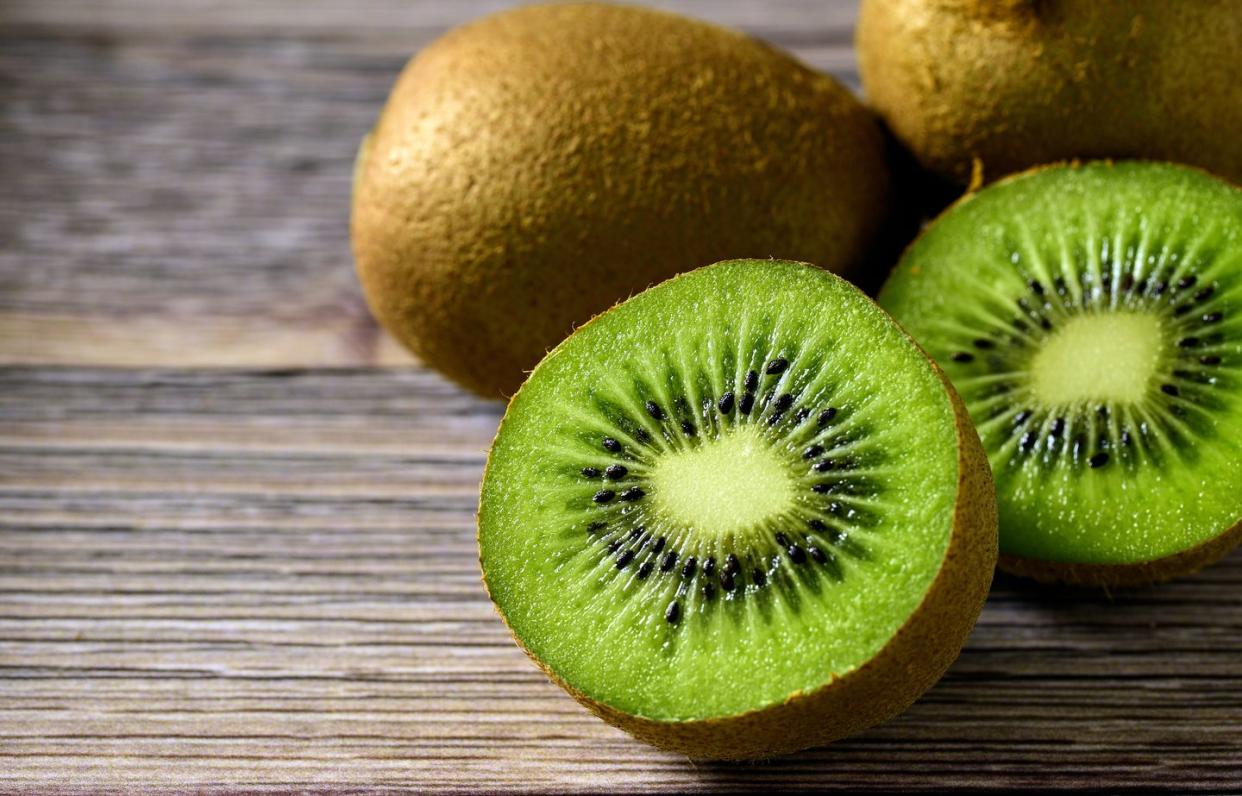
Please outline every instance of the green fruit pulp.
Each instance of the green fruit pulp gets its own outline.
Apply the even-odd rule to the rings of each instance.
[[[489,592],[520,642],[563,681],[594,700],[630,714],[657,720],[690,720],[734,715],[765,708],[844,676],[876,655],[917,608],[941,566],[949,541],[958,486],[958,440],[950,394],[929,361],[887,315],[850,284],[817,268],[779,261],[732,261],[682,275],[640,294],[587,324],[546,357],[509,405],[488,461],[478,514],[481,561]],[[627,468],[615,481],[605,472],[610,465]],[[661,569],[670,552],[678,553],[675,566]],[[748,415],[741,410],[747,393],[754,399]]]
[[[1242,191],[1196,170],[1166,164],[1123,162],[1047,168],[1006,180],[966,198],[936,221],[905,254],[878,299],[944,368],[967,404],[987,449],[997,482],[1002,553],[1048,561],[1096,564],[1130,564],[1157,560],[1197,546],[1226,531],[1242,517]]]

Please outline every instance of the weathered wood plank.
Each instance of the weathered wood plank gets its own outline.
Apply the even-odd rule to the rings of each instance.
[[[154,790],[413,789],[438,792],[615,790],[738,791],[756,787],[924,790],[1005,786],[1236,789],[1242,741],[1241,555],[1167,587],[1110,596],[1042,588],[1001,576],[966,651],[945,680],[905,715],[854,740],[766,764],[733,766],[694,764],[640,745],[589,716],[541,676],[512,643],[480,588],[472,527],[477,479],[500,408],[465,396],[426,371],[152,371],[11,368],[0,370],[0,789],[126,790],[140,783]]]
[[[447,28],[507,3],[376,0],[366,3],[241,2],[121,0],[86,5],[70,0],[10,0],[0,5],[0,265],[0,363],[144,366],[282,366],[408,364],[409,356],[374,326],[356,284],[346,235],[353,153],[407,57]],[[850,43],[853,3],[681,0],[663,6],[740,27],[789,47],[812,64],[856,84]]]

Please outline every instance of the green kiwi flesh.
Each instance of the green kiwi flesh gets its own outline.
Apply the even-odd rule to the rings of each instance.
[[[969,195],[943,214],[913,243],[879,294],[879,300],[942,366],[962,396],[985,444],[997,483],[1002,557],[1024,574],[1082,582],[1119,583],[1165,579],[1223,555],[1236,540],[1242,515],[1242,190],[1191,168],[1147,162],[1099,162],[1037,169]]]
[[[489,457],[481,492],[478,527],[481,562],[488,591],[520,644],[560,683],[607,718],[625,726],[625,716],[674,724],[742,716],[779,706],[834,683],[878,657],[919,608],[945,562],[962,515],[961,440],[979,446],[953,394],[934,365],[885,313],[853,286],[818,268],[781,261],[731,261],[678,276],[629,300],[583,326],[544,359],[510,403]],[[956,655],[982,604],[995,555],[994,501],[990,485],[973,496],[980,566],[960,568],[969,584],[952,584],[954,623],[931,636],[948,651],[924,650],[921,658],[944,661],[921,693]],[[824,737],[793,722],[780,737],[713,741],[704,748],[669,743],[683,752],[711,757],[748,757],[809,746]],[[897,677],[889,691],[901,695],[911,687]],[[918,693],[896,698],[903,709]],[[981,448],[977,465],[987,479]]]

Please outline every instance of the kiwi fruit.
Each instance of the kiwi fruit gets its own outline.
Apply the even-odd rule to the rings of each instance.
[[[1083,0],[862,0],[857,28],[857,49],[864,92],[900,140],[914,152],[925,166],[956,181],[966,181],[977,157],[988,179],[1040,164],[1076,158],[1137,158],[1178,161],[1195,165],[1242,183],[1242,144],[1233,132],[1242,129],[1242,13],[1236,0],[1138,0],[1094,2]]]
[[[478,513],[480,557],[487,590],[518,642],[548,675],[597,715],[650,743],[702,759],[754,758],[789,752],[841,738],[899,713],[935,682],[958,654],[987,594],[997,553],[995,496],[984,452],[959,399],[934,363],[869,298],[840,278],[815,267],[783,261],[729,261],[674,277],[595,318],[554,349],[535,369],[510,403],[488,458]]]
[[[879,294],[879,301],[944,368],[971,412],[995,472],[1000,512],[1001,568],[1036,578],[1105,586],[1155,582],[1197,569],[1222,556],[1242,539],[1242,190],[1196,169],[1147,161],[1052,166],[1011,177],[966,197],[944,213],[912,244]]]
[[[529,370],[576,326],[630,295],[675,274],[729,257],[781,257],[811,261],[837,272],[855,268],[885,216],[889,182],[884,138],[876,119],[844,87],[769,46],[729,30],[658,11],[599,3],[527,6],[481,19],[447,34],[416,56],[400,76],[377,123],[358,152],[350,230],[357,269],[369,306],[383,326],[427,363],[477,393],[511,396]]]

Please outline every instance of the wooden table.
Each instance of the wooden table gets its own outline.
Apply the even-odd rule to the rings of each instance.
[[[541,676],[511,642],[480,587],[473,532],[477,480],[501,407],[469,397],[404,356],[369,320],[352,275],[345,225],[352,154],[406,57],[450,25],[506,3],[416,0],[217,2],[3,0],[0,20],[0,791],[332,790],[511,791],[788,788],[1107,787],[1242,789],[1242,554],[1171,586],[1112,596],[1035,587],[1001,576],[969,646],[944,681],[901,718],[850,741],[761,765],[699,765],[646,747],[592,718]],[[857,85],[850,48],[851,3],[685,0],[664,5],[744,27]]]

